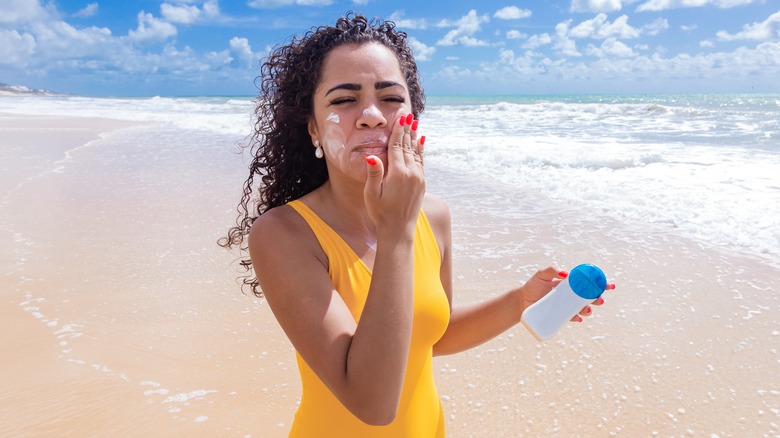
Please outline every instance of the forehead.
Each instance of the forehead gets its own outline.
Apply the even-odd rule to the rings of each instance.
[[[362,45],[342,45],[332,50],[325,58],[321,79],[318,89],[323,89],[327,84],[346,83],[355,83],[383,81],[390,80],[405,84],[404,76],[396,55],[389,49],[380,43],[370,43]]]

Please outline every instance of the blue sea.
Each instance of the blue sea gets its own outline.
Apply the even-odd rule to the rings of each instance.
[[[632,225],[645,232],[664,232],[761,259],[775,266],[780,266],[780,94],[673,94],[651,95],[429,96],[419,131],[426,136],[426,164],[431,170],[431,177],[450,175],[473,179],[475,192],[484,189],[479,181],[489,182],[491,191],[541,196],[552,204],[573,206],[582,217],[614,219]],[[0,111],[21,114],[103,117],[165,125],[177,129],[177,140],[192,146],[223,142],[228,150],[245,140],[252,130],[253,97],[186,97],[102,98],[71,96],[13,96],[0,98]],[[511,204],[504,207],[508,215],[516,208],[519,215],[527,206]],[[447,191],[446,181],[433,181],[432,187]]]

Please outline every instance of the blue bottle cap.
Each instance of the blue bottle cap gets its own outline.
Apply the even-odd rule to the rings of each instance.
[[[572,290],[579,296],[585,299],[594,300],[600,296],[605,291],[607,283],[606,276],[600,268],[594,265],[588,264],[581,264],[572,269],[568,277],[569,284]]]

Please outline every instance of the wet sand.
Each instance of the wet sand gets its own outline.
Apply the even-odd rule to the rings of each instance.
[[[177,130],[103,119],[0,115],[0,240],[0,327],[2,331],[0,373],[0,436],[286,436],[301,391],[292,349],[263,300],[241,293],[236,281],[235,257],[214,244],[234,219],[234,208],[245,173],[240,158],[212,150],[189,150],[177,141]],[[455,305],[477,301],[524,281],[536,269],[549,263],[568,269],[581,262],[598,263],[619,287],[585,324],[571,324],[552,340],[538,344],[521,325],[476,349],[453,356],[435,358],[434,366],[451,437],[537,436],[774,436],[780,434],[780,323],[780,271],[767,263],[643,228],[643,224],[565,220],[576,215],[572,207],[551,205],[543,198],[428,168],[429,190],[448,201],[452,210],[455,253]],[[165,139],[153,156],[140,148],[145,136]],[[505,205],[527,205],[526,214],[508,214]]]

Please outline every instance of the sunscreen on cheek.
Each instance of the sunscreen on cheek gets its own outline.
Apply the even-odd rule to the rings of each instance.
[[[325,155],[338,162],[342,162],[348,158],[345,136],[341,129],[338,128],[338,125],[334,124],[329,127],[325,130],[323,138],[323,146]]]
[[[340,122],[340,118],[339,115],[331,112],[326,119],[326,120],[337,124]]]

